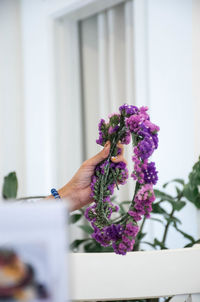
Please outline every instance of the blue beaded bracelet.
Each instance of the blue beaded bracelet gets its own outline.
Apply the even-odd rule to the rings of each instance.
[[[61,199],[61,198],[59,194],[55,188],[52,188],[51,191],[52,196],[53,195],[55,199]]]

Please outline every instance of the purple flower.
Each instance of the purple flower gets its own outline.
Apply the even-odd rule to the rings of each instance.
[[[111,196],[114,192],[114,185],[115,187],[114,183],[109,185],[108,184],[107,188],[110,192]]]
[[[128,116],[135,114],[139,113],[138,112],[138,108],[137,107],[132,105],[125,104],[119,107],[119,109],[120,113]]]
[[[105,173],[105,169],[109,162],[110,161],[106,160],[101,164],[99,165],[100,169],[101,170],[99,170],[102,175],[106,174]]]
[[[147,128],[149,128],[150,132],[154,134],[156,134],[160,129],[157,125],[153,124],[150,120],[146,120],[144,123]]]
[[[125,244],[124,243],[120,243],[118,247],[118,250],[119,254],[125,255],[127,250],[127,248]]]
[[[103,145],[103,136],[101,131],[99,134],[99,137],[96,141],[97,144],[102,145]]]
[[[102,131],[102,126],[105,125],[105,120],[103,119],[101,119],[98,125],[99,132],[100,131]]]
[[[101,230],[97,229],[96,232],[95,232],[91,235],[93,239],[94,239],[98,242],[103,246],[105,247],[110,245],[110,239],[108,235],[107,237],[105,230]]]
[[[129,144],[131,140],[131,136],[130,132],[127,131],[125,135],[121,140],[121,143],[124,144],[128,145]]]
[[[138,148],[139,154],[138,152],[139,158],[140,156],[142,160],[144,160],[150,157],[152,154],[155,148],[153,141],[153,140],[148,137],[146,137],[141,141],[140,141],[137,148]]]
[[[130,131],[131,132],[135,132],[135,133],[140,129],[140,125],[142,121],[141,118],[141,116],[139,115],[131,115],[130,117],[126,119],[126,126]]]
[[[144,170],[143,171],[144,175],[144,179],[145,183],[151,183],[155,185],[157,182],[158,178],[157,174],[158,172],[156,170],[155,163],[153,162],[147,164],[147,168]]]
[[[116,240],[114,241],[118,240],[122,237],[123,231],[123,227],[119,224],[117,225],[113,224],[107,227],[105,233],[106,231],[106,237],[107,235],[110,239],[111,240]]]
[[[103,146],[105,142],[106,138],[105,140],[105,128],[104,130],[106,123],[105,125],[105,120],[103,119],[101,119],[98,125],[99,135],[99,137],[96,141],[96,143]]]
[[[137,193],[134,200],[135,203],[134,208],[140,216],[141,215],[145,215],[147,218],[152,209],[151,205],[152,203],[155,199],[155,195],[153,189],[153,185],[151,184],[146,184],[141,187],[141,188]]]
[[[139,227],[136,225],[131,224],[133,223],[128,223],[126,226],[124,233],[125,234],[128,236],[130,236],[135,237],[137,234],[139,230]]]
[[[116,126],[114,127],[110,126],[108,132],[110,135],[118,131],[119,127],[120,126]]]
[[[140,214],[136,211],[130,211],[132,210],[128,211],[128,214],[133,217],[133,218],[136,222],[141,220],[142,219],[141,215],[138,215]]]
[[[158,147],[158,135],[156,134],[152,134],[152,136],[151,136],[156,150]]]

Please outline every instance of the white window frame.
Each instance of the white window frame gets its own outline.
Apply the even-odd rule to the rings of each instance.
[[[67,166],[66,152],[69,140],[73,141],[74,145],[74,150],[79,150],[77,154],[69,155],[69,157],[75,156],[76,168],[80,165],[84,157],[84,141],[82,145],[82,150],[80,150],[79,142],[83,139],[81,128],[81,83],[80,79],[79,42],[78,23],[82,20],[102,11],[122,3],[124,3],[128,0],[90,0],[84,1],[80,0],[74,1],[58,1],[46,0],[47,18],[51,25],[49,28],[52,48],[51,52],[53,56],[51,59],[56,64],[52,66],[52,78],[54,78],[54,92],[55,98],[53,104],[52,112],[56,110],[56,98],[60,104],[59,114],[65,111],[61,109],[66,107],[66,103],[73,107],[73,115],[77,112],[79,123],[74,134],[68,126],[69,122],[73,123],[73,117],[69,115],[69,120],[61,116],[62,125],[57,133],[64,130],[68,138],[68,142],[62,141],[62,151],[59,147],[59,158],[55,147],[54,150],[54,156],[59,166]],[[135,42],[134,57],[135,68],[134,72],[135,84],[134,82],[136,104],[141,105],[148,104],[147,95],[148,88],[147,77],[147,60],[146,45],[147,41],[146,36],[146,19],[147,1],[143,0],[135,0],[133,8],[134,30],[134,40]],[[57,177],[62,183],[66,176],[59,172]],[[56,68],[56,79],[53,75]],[[61,145],[56,139],[57,146]],[[70,175],[74,171],[68,171]],[[58,163],[58,157],[61,162]],[[59,125],[59,120],[56,124]],[[73,139],[75,135],[76,140]]]

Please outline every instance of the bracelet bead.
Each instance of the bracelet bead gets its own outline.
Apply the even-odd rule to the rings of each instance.
[[[55,199],[61,199],[61,198],[59,194],[55,188],[52,188],[51,191],[52,196],[53,195]]]

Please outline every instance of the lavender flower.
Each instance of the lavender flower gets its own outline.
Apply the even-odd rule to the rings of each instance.
[[[158,178],[157,174],[158,172],[156,170],[155,163],[153,162],[149,163],[148,162],[147,168],[143,171],[144,173],[144,179],[145,183],[149,183],[149,184],[151,183],[155,185],[157,182]]]
[[[124,115],[129,116],[135,114],[139,113],[138,112],[138,108],[137,107],[132,105],[125,104],[119,107],[119,109],[120,113]]]

